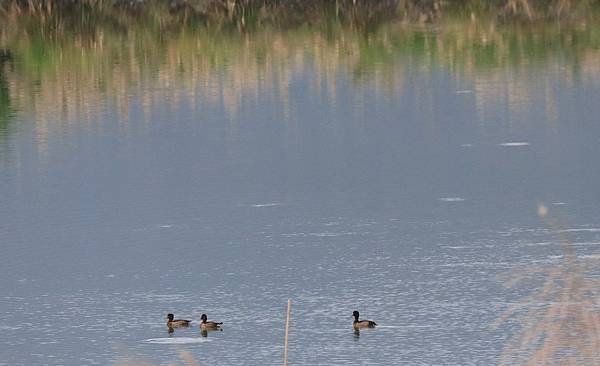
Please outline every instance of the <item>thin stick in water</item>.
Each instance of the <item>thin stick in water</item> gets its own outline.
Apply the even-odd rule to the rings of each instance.
[[[288,299],[287,314],[286,322],[285,327],[284,349],[284,361],[283,365],[286,366],[288,365],[288,344],[289,326],[291,314],[291,303],[292,305],[291,299]]]

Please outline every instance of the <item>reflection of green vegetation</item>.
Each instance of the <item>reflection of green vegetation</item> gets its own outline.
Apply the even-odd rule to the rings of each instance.
[[[382,27],[376,34],[364,39],[359,39],[360,47],[360,59],[355,70],[357,76],[363,75],[364,70],[371,70],[378,65],[384,64],[407,58],[416,59],[425,64],[454,69],[463,69],[469,65],[477,69],[487,69],[508,65],[515,67],[531,63],[541,63],[554,59],[559,56],[574,64],[583,56],[589,52],[600,49],[600,42],[596,26],[563,29],[557,24],[534,25],[517,28],[506,28],[498,27],[490,31],[471,23],[462,24],[450,23],[438,29],[427,29],[407,31],[399,29],[395,26]]]
[[[402,84],[406,65],[430,69],[443,68],[458,76],[463,72],[471,75],[500,68],[517,68],[533,64],[542,65],[560,60],[568,63],[575,73],[587,64],[597,64],[600,57],[600,33],[596,21],[569,27],[554,22],[503,25],[486,18],[466,16],[459,12],[454,18],[448,17],[433,26],[398,23],[385,23],[369,31],[331,22],[327,26],[315,28],[307,25],[285,30],[263,27],[248,33],[208,26],[186,26],[166,32],[160,27],[148,26],[144,22],[132,23],[126,31],[122,27],[85,25],[82,29],[70,32],[48,31],[48,27],[35,27],[26,19],[0,25],[1,47],[8,49],[20,60],[4,70],[3,93],[14,109],[29,105],[36,109],[62,107],[62,113],[72,113],[96,105],[104,105],[107,98],[125,109],[128,98],[132,93],[144,94],[156,86],[167,86],[161,90],[171,90],[174,82],[188,90],[202,90],[201,85],[217,78],[219,84],[226,80],[221,97],[226,105],[239,103],[239,94],[262,87],[285,87],[285,80],[305,63],[314,64],[319,75],[326,77],[329,84],[340,73],[347,73],[355,82],[366,83],[375,80],[389,86]]]
[[[3,135],[7,127],[8,123],[9,117],[11,113],[10,96],[8,90],[5,79],[1,71],[0,74],[0,135]]]
[[[9,119],[12,112],[11,107],[11,101],[9,91],[4,74],[4,64],[10,60],[10,54],[8,51],[0,49],[0,137],[4,136],[8,127]]]

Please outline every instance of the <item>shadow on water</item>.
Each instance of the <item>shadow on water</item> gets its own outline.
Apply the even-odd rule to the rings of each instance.
[[[545,219],[560,241],[564,254],[560,263],[552,266],[527,268],[518,273],[511,273],[504,285],[511,288],[524,281],[542,277],[544,284],[534,292],[509,307],[494,323],[495,328],[514,319],[520,326],[521,330],[510,339],[501,356],[499,365],[525,364],[529,365],[548,364],[595,364],[600,356],[600,318],[598,302],[600,291],[600,280],[591,278],[587,273],[599,263],[587,263],[577,258],[573,245],[555,218],[548,216],[548,209],[541,203],[538,210],[539,216]]]

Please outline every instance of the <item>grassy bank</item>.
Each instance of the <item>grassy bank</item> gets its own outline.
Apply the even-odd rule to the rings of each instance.
[[[334,22],[360,28],[368,28],[389,20],[397,20],[421,23],[431,23],[459,14],[469,17],[484,17],[501,21],[536,21],[543,20],[580,21],[589,18],[596,7],[600,6],[600,0],[316,0],[76,0],[0,0],[0,16],[5,20],[28,17],[56,29],[103,25],[109,25],[119,28],[127,28],[134,23],[142,22],[153,27],[164,29],[200,24],[246,30],[269,26],[285,28],[303,25],[324,25]]]

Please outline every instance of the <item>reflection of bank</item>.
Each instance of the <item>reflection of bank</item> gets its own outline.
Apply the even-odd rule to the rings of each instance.
[[[516,320],[521,326],[521,331],[510,339],[501,356],[500,365],[525,364],[531,365],[548,364],[584,364],[588,365],[600,363],[600,315],[598,302],[600,295],[600,280],[586,278],[587,265],[577,259],[574,248],[555,219],[549,218],[548,222],[560,241],[564,252],[562,262],[553,266],[527,268],[516,274],[512,274],[505,285],[511,287],[524,280],[535,278],[541,275],[545,277],[543,285],[533,293],[507,309],[494,323],[496,327],[510,319]],[[541,217],[546,217],[548,209],[541,204],[538,212]]]
[[[19,29],[19,22],[0,45],[12,51],[0,51],[0,60],[18,59],[19,63],[0,74],[0,115],[9,109],[8,103],[34,109],[39,137],[43,140],[49,124],[58,121],[67,127],[81,123],[100,124],[107,109],[117,109],[124,133],[131,124],[151,121],[153,112],[189,107],[196,116],[204,116],[208,108],[223,108],[230,118],[234,136],[240,111],[249,103],[260,103],[261,96],[274,95],[283,120],[292,124],[297,103],[294,90],[304,79],[310,94],[332,106],[341,105],[348,89],[355,104],[364,103],[364,88],[344,88],[347,82],[360,86],[367,85],[373,88],[379,100],[391,100],[414,91],[413,75],[418,72],[446,71],[472,93],[459,95],[475,104],[480,121],[496,121],[498,110],[506,111],[524,121],[532,103],[544,97],[549,122],[555,120],[560,113],[557,97],[556,79],[562,83],[585,82],[600,83],[600,54],[594,32],[597,24],[590,23],[582,27],[562,27],[559,32],[554,25],[510,28],[459,19],[446,21],[436,32],[394,24],[384,24],[368,34],[341,28],[336,32],[324,34],[316,30],[299,29],[282,32],[259,30],[246,34],[194,31],[156,35],[144,26],[132,27],[126,35],[100,26],[80,34],[75,30],[50,37],[41,30]],[[437,100],[435,88],[421,88],[419,102],[424,112],[431,111]],[[8,26],[0,23],[0,33]]]

